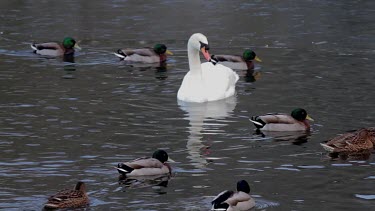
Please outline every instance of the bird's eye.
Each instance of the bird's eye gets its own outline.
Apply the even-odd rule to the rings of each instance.
[[[209,50],[209,45],[204,43],[200,42],[201,47],[200,45],[201,50],[203,48],[205,48],[205,50]]]

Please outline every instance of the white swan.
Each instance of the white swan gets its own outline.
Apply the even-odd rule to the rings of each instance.
[[[210,101],[214,101],[226,98],[235,95],[235,85],[239,78],[238,74],[231,69],[220,64],[214,65],[212,62],[200,63],[199,51],[201,51],[206,60],[210,61],[208,41],[204,35],[199,33],[194,33],[190,38],[188,42],[188,55],[190,71],[185,76],[179,89],[177,96],[179,100],[190,102],[196,102],[200,103]]]

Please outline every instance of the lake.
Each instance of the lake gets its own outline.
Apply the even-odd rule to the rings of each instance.
[[[374,37],[375,1],[365,0],[352,1],[326,0],[246,1],[242,0],[188,1],[154,0],[126,1],[122,0],[102,1],[46,1],[0,1],[0,183],[0,210],[41,210],[48,197],[61,189],[72,188],[79,179],[86,182],[91,203],[88,210],[210,210],[210,201],[222,190],[235,189],[237,180],[246,179],[251,187],[251,194],[256,200],[255,210],[369,210],[374,208],[375,154],[366,159],[331,160],[319,143],[350,130],[374,126],[375,107],[374,70],[375,41]],[[190,35],[197,32],[205,34],[209,40],[210,54],[241,54],[245,48],[252,48],[264,62],[255,64],[255,71],[260,73],[255,79],[239,69],[240,80],[236,84],[236,96],[221,101],[199,104],[185,104],[177,101],[177,92],[184,76],[189,69],[186,45]],[[161,185],[127,186],[118,182],[117,163],[152,154],[158,148],[165,149],[175,162],[171,164],[174,175]],[[296,107],[304,107],[314,120],[310,133],[267,133],[263,136],[255,134],[255,126],[248,120],[251,116],[274,112],[290,113]],[[118,60],[113,54],[119,48],[135,48],[152,45],[163,42],[175,54],[169,57],[166,68],[136,64],[129,65]],[[34,54],[29,45],[34,42],[60,41],[67,35],[80,41],[81,50],[75,54],[75,63],[63,62],[61,58],[47,59]]]

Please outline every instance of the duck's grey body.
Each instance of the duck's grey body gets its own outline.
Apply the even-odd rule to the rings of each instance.
[[[65,51],[63,47],[57,43],[51,42],[48,43],[32,44],[31,47],[34,51],[35,53],[43,56],[47,56],[56,57],[61,56],[65,54]]]

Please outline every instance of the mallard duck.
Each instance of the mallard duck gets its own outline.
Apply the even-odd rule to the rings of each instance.
[[[308,121],[306,120],[314,121],[309,115],[308,117],[306,110],[300,108],[299,108],[292,110],[291,115],[275,113],[268,114],[260,116],[255,116],[251,117],[250,121],[253,122],[257,129],[268,131],[305,131],[310,129],[310,125]]]
[[[73,38],[70,37],[66,37],[61,44],[54,42],[42,43],[36,44],[32,44],[31,47],[34,51],[34,53],[44,56],[49,56],[54,57],[66,55],[74,54],[75,49],[81,50],[79,49],[81,49]]]
[[[330,140],[326,143],[321,143],[321,146],[326,150],[332,153],[361,153],[364,151],[371,150],[374,148],[375,144],[375,127],[373,128],[363,128],[351,133],[346,133],[342,135],[336,137]]]
[[[212,205],[212,210],[218,210],[235,211],[233,210],[239,211],[243,211],[248,210],[254,207],[255,205],[255,200],[249,195],[250,191],[250,187],[248,183],[244,180],[242,180],[237,182],[237,192],[227,190],[222,192],[217,196],[215,197],[211,203]]]
[[[45,204],[44,208],[47,209],[70,208],[74,208],[83,207],[89,204],[89,199],[86,193],[86,190],[85,183],[80,181],[77,183],[73,189],[69,190],[63,190],[52,196],[48,198],[48,202]]]
[[[228,67],[232,69],[243,70],[247,70],[254,69],[254,60],[259,62],[263,61],[257,56],[255,52],[249,49],[248,49],[244,51],[242,56],[238,55],[213,55],[212,58],[213,59],[219,62],[218,63]]]
[[[212,60],[208,51],[209,47],[207,37],[200,33],[195,33],[189,39],[187,47],[188,49],[189,71],[185,76],[179,89],[177,95],[178,100],[189,102],[195,102],[200,103],[219,100],[235,95],[235,85],[239,78],[238,74],[231,69],[220,64],[216,64],[213,62],[209,62]],[[203,55],[208,62],[206,62],[201,64],[200,59],[199,52],[202,52]]]
[[[167,49],[166,45],[162,44],[157,44],[152,48],[131,49],[118,49],[116,53],[113,53],[122,60],[134,62],[151,63],[156,63],[165,62],[167,58],[167,54],[169,55],[173,55],[173,53]]]
[[[122,174],[125,176],[146,176],[155,175],[170,174],[171,172],[171,168],[167,161],[172,161],[168,156],[168,154],[163,150],[157,150],[153,153],[152,158],[148,157],[139,158],[135,160],[128,162],[123,163],[119,163],[117,167],[116,168],[120,174]]]

